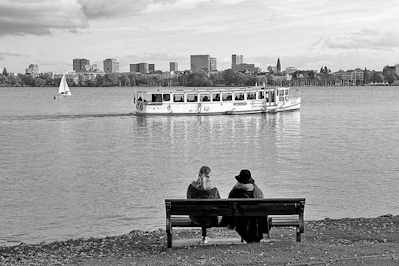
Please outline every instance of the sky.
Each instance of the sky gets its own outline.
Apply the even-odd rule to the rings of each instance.
[[[129,71],[129,64],[141,62],[156,63],[156,69],[168,70],[168,61],[178,61],[180,70],[189,69],[189,54],[209,54],[217,58],[218,69],[230,68],[231,62],[231,54],[243,54],[245,63],[253,63],[265,70],[268,65],[275,65],[279,56],[283,69],[292,66],[302,69],[318,69],[325,64],[334,71],[341,69],[351,69],[356,67],[381,70],[383,66],[399,63],[399,29],[397,25],[399,21],[399,0],[359,0],[355,1],[339,0],[176,0],[0,0],[0,68],[5,67],[11,72],[23,72],[30,63],[38,64],[41,71],[67,72],[72,70],[72,59],[83,57],[102,67],[102,60],[106,58],[118,58],[121,71]]]

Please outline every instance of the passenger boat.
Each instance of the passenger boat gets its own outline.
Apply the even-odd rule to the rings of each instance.
[[[133,101],[135,108],[136,115],[203,115],[226,114],[272,113],[286,111],[296,110],[300,108],[301,101],[300,97],[291,97],[289,88],[280,87],[272,88],[268,88],[263,86],[232,88],[222,87],[203,88],[177,87],[173,88],[169,87],[153,88],[149,88],[137,90],[134,95]]]

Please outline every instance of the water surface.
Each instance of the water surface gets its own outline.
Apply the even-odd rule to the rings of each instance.
[[[301,111],[287,113],[225,116],[136,117],[132,113],[132,88],[72,88],[73,97],[53,101],[54,88],[0,88],[0,245],[14,244],[21,241],[31,243],[81,237],[96,237],[125,233],[135,229],[151,230],[164,227],[164,198],[185,198],[187,185],[194,180],[201,165],[206,164],[212,168],[212,178],[224,198],[235,182],[234,178],[241,168],[249,168],[266,197],[306,197],[305,219],[351,217],[369,217],[389,213],[399,214],[399,120],[399,87],[352,87],[347,88],[301,88],[303,103]]]

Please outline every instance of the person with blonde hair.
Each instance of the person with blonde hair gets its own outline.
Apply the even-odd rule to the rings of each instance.
[[[219,199],[220,195],[218,189],[212,185],[211,181],[210,176],[211,169],[207,166],[202,166],[199,171],[198,178],[189,185],[187,192],[187,199]],[[210,216],[205,217],[195,216],[190,216],[191,221],[196,224],[202,226],[202,242],[207,244],[206,229],[218,224],[218,216]]]

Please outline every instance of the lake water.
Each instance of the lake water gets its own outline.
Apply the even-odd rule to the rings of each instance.
[[[243,168],[251,169],[254,178],[267,197],[306,197],[305,219],[352,217],[371,217],[388,213],[399,214],[399,87],[352,87],[348,88],[300,88],[303,102],[301,111],[275,114],[224,116],[137,117],[131,114],[132,88],[72,88],[73,97],[53,101],[55,88],[0,88],[0,245],[16,244],[21,241],[31,243],[81,237],[96,237],[126,233],[134,229],[150,230],[164,227],[165,219],[164,198],[185,198],[187,185],[196,178],[198,169],[205,164],[212,168],[212,178],[224,198],[235,182],[234,176]]]

